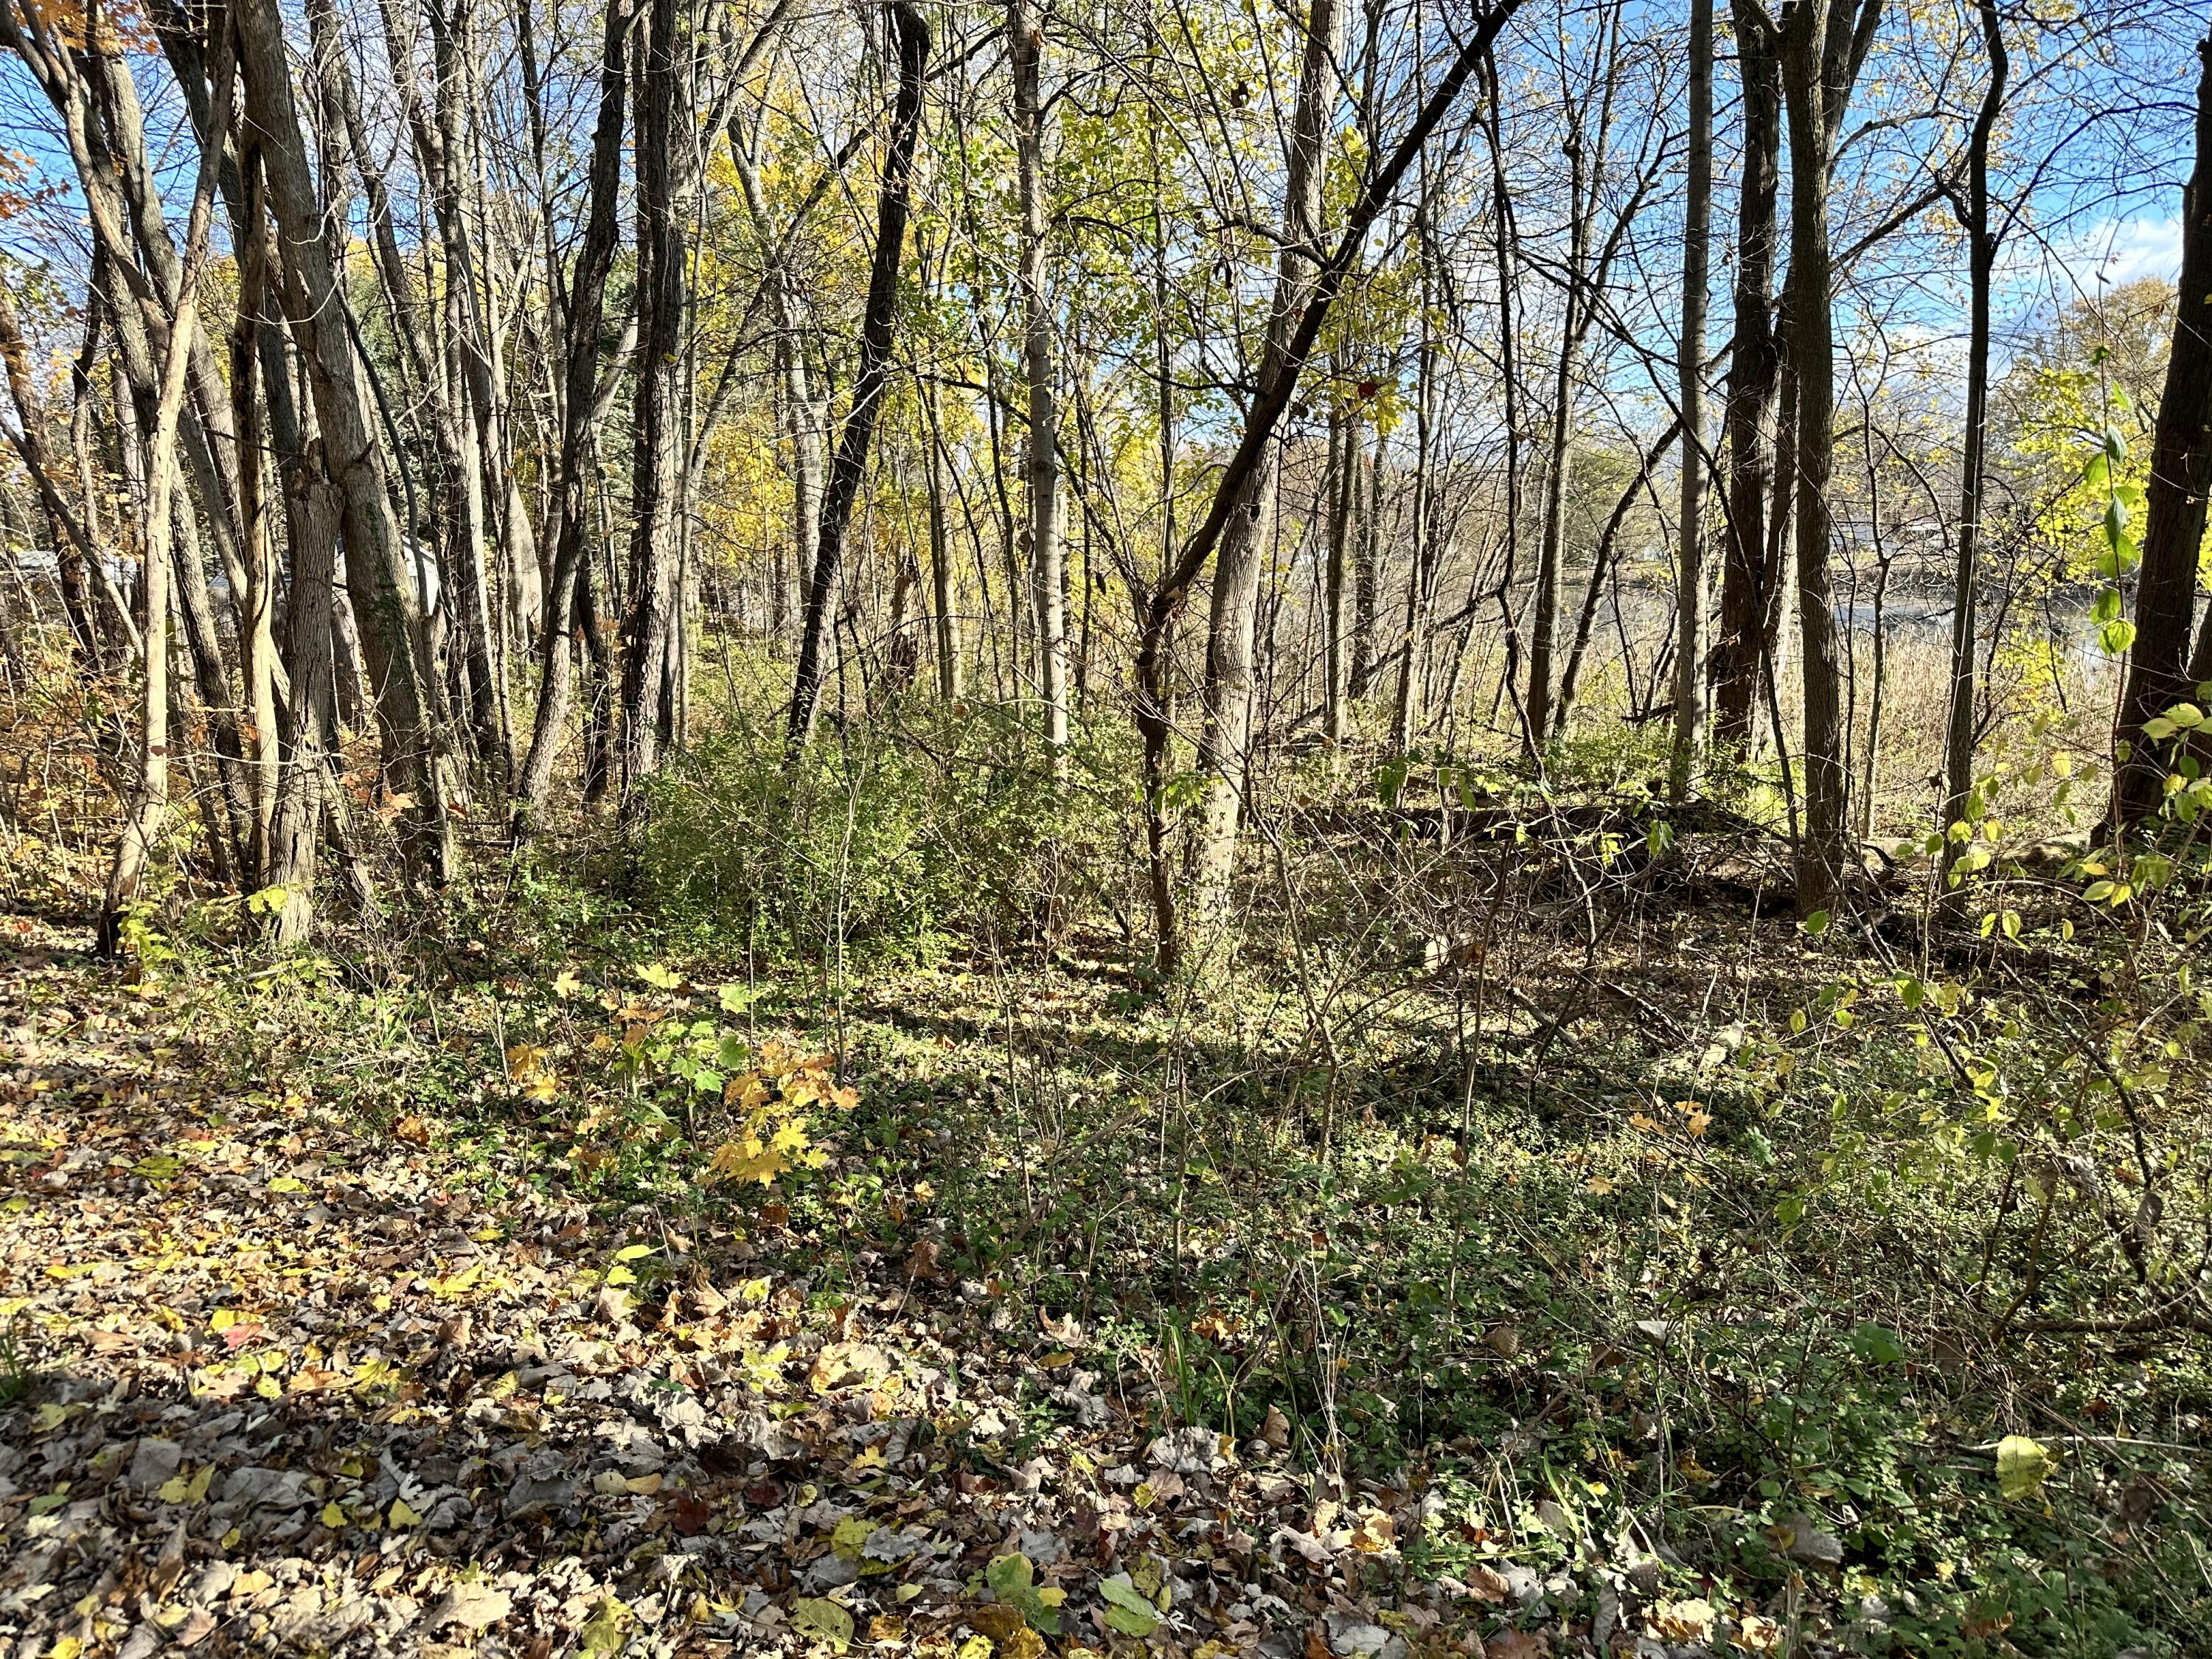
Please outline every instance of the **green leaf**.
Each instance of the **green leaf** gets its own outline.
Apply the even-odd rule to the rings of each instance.
[[[850,1646],[854,1632],[854,1620],[852,1613],[827,1597],[801,1597],[791,1603],[793,1626],[831,1644],[836,1651],[842,1654]]]
[[[1100,1589],[1109,1604],[1103,1617],[1109,1627],[1121,1633],[1139,1638],[1150,1635],[1159,1625],[1158,1611],[1136,1589],[1126,1571],[1101,1581]]]
[[[1875,1364],[1901,1364],[1908,1357],[1896,1332],[1871,1322],[1863,1322],[1856,1328],[1850,1339],[1852,1351],[1864,1360]]]
[[[2002,1437],[1996,1447],[1996,1470],[2001,1493],[2007,1500],[2021,1501],[2038,1495],[2054,1463],[2051,1452],[2045,1446],[2027,1437],[2014,1435]]]
[[[1010,1601],[1020,1591],[1030,1589],[1034,1580],[1034,1566],[1027,1556],[1018,1552],[993,1559],[987,1566],[985,1575],[987,1584],[1001,1601]]]
[[[986,1567],[985,1580],[1000,1602],[1017,1609],[1034,1629],[1047,1635],[1060,1633],[1059,1615],[1034,1585],[1034,1565],[1025,1555],[1018,1552],[993,1559]]]
[[[1395,807],[1407,783],[1409,773],[1409,763],[1401,757],[1387,763],[1378,769],[1376,785],[1378,799],[1384,807]]]
[[[1802,925],[1803,931],[1808,936],[1817,937],[1826,933],[1830,924],[1830,915],[1826,910],[1820,910],[1813,913],[1807,917]]]

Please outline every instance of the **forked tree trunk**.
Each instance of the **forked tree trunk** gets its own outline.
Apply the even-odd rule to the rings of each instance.
[[[1255,687],[1255,624],[1276,492],[1278,448],[1271,441],[1259,449],[1224,519],[1208,639],[1204,724],[1196,761],[1204,791],[1194,861],[1194,895],[1200,926],[1212,932],[1226,921],[1230,885],[1249,773]],[[1313,294],[1314,265],[1310,252],[1319,239],[1327,123],[1335,96],[1338,0],[1310,0],[1305,23],[1304,52],[1292,115],[1284,215],[1284,240],[1263,349],[1264,361],[1282,362]]]
[[[368,664],[386,753],[386,771],[396,794],[404,797],[410,861],[436,884],[457,875],[461,856],[449,805],[458,793],[450,756],[434,721],[422,620],[385,476],[383,452],[371,421],[369,396],[343,319],[344,305],[323,234],[322,210],[293,95],[283,19],[276,0],[236,0],[233,9],[247,118],[258,129],[282,262],[284,305],[309,380],[322,449],[320,460],[337,489],[348,586]]]

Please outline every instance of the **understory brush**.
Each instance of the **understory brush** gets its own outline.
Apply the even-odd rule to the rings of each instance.
[[[1924,861],[1861,914],[1797,923],[1763,896],[1781,854],[1772,830],[1718,807],[1670,814],[1630,753],[1596,747],[1540,785],[1506,767],[1304,776],[1248,889],[1243,969],[1206,986],[1147,981],[1086,868],[1122,830],[1113,753],[1081,756],[1070,783],[981,714],[785,764],[773,727],[722,726],[652,792],[627,885],[603,878],[611,847],[482,892],[378,971],[321,957],[248,966],[187,927],[156,934],[125,997],[161,1010],[224,1082],[465,1158],[487,1214],[525,1186],[580,1225],[672,1224],[833,1304],[887,1277],[972,1307],[988,1344],[1045,1343],[1152,1425],[1284,1436],[1324,1503],[1388,1486],[1426,1493],[1406,1561],[1426,1574],[1529,1573],[1557,1616],[1586,1620],[1656,1573],[1671,1594],[1869,1655],[2185,1656],[2212,1622],[2205,1418],[2212,1410],[2212,1106],[2202,1082],[2203,858],[2179,809],[2158,848],[2049,866],[1979,830],[1948,918],[1905,907],[1939,890]],[[1041,1389],[973,1456],[1007,1468],[1068,1425],[1067,1407]]]

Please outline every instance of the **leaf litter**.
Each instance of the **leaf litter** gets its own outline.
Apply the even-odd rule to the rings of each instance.
[[[640,1237],[614,1240],[554,1183],[507,1186],[494,1212],[478,1200],[483,1173],[404,1117],[382,1133],[298,1097],[208,1091],[190,1049],[148,1011],[114,1007],[66,934],[17,954],[0,985],[1,1318],[14,1358],[0,1400],[0,1632],[15,1659],[203,1652],[582,1654],[867,1653],[957,1659],[1115,1653],[1328,1659],[1483,1653],[1540,1653],[1549,1639],[1505,1631],[1498,1614],[1547,1613],[1532,1575],[1418,1583],[1397,1543],[1422,1517],[1413,1493],[1369,1486],[1340,1504],[1290,1464],[1280,1414],[1243,1446],[1200,1424],[1159,1432],[1082,1360],[1078,1322],[1049,1318],[1032,1340],[1005,1332],[921,1249],[830,1298],[745,1251],[638,1217]],[[1017,1436],[1023,1390],[1057,1402],[1059,1426]],[[758,1135],[738,1151],[745,1176],[765,1153]]]

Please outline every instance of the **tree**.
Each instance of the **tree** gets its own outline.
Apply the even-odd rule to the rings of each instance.
[[[2162,799],[2164,771],[2143,730],[2148,721],[2192,695],[2197,676],[2188,660],[2200,556],[2212,487],[2212,327],[2206,307],[2212,305],[2212,38],[2197,48],[2202,69],[2197,89],[2195,166],[2183,198],[2182,262],[2173,336],[2155,426],[2136,588],[2135,623],[2116,732],[2123,758],[2116,769],[2112,811],[2117,823],[2130,824],[2152,813]],[[2204,672],[2212,677],[2212,622],[2197,649]]]
[[[1782,92],[1779,48],[1773,25],[1759,4],[1734,0],[1733,16],[1742,93],[1742,152],[1732,303],[1733,329],[1723,417],[1726,463],[1723,557],[1713,690],[1714,744],[1724,754],[1737,756],[1749,749],[1757,692],[1773,648],[1771,617],[1778,615],[1780,572],[1770,553],[1771,495],[1774,475],[1773,428],[1782,360],[1774,323],[1772,285],[1778,240]]]
[[[1043,15],[1031,0],[1009,0],[1007,28],[1013,86],[1013,122],[1021,219],[1018,283],[1023,307],[1024,356],[1028,401],[1027,467],[1030,546],[1038,637],[1039,688],[1046,741],[1064,772],[1068,734],[1066,632],[1063,529],[1060,509],[1057,394],[1051,309],[1046,283],[1048,220],[1044,171],[1044,107],[1040,85],[1044,36]]]
[[[1677,354],[1680,422],[1683,434],[1679,534],[1674,741],[1669,771],[1669,799],[1680,804],[1690,793],[1704,742],[1706,672],[1703,507],[1705,484],[1704,366],[1711,184],[1711,122],[1714,17],[1712,0],[1692,0],[1689,41],[1690,101],[1681,325]]]
[[[1194,863],[1194,885],[1202,927],[1214,927],[1224,922],[1248,775],[1255,684],[1254,652],[1258,599],[1277,485],[1278,449],[1268,442],[1259,447],[1224,520],[1207,640],[1204,726],[1197,759],[1204,788]],[[1291,118],[1278,274],[1262,349],[1262,362],[1282,362],[1302,315],[1313,302],[1313,249],[1320,239],[1323,148],[1335,94],[1336,0],[1310,0],[1304,22],[1304,47]]]
[[[1805,823],[1794,860],[1799,915],[1830,912],[1842,896],[1850,854],[1849,777],[1844,763],[1844,722],[1838,630],[1828,562],[1832,532],[1827,495],[1833,466],[1834,356],[1829,192],[1835,149],[1843,117],[1881,11],[1882,0],[1790,0],[1782,11],[1778,32],[1791,160],[1790,266],[1786,304],[1796,388],[1794,549],[1798,584],[1804,713]]]
[[[1967,191],[1963,201],[1953,200],[1969,240],[1969,323],[1957,562],[1955,569],[1944,770],[1945,798],[1939,828],[1944,834],[1943,872],[1948,875],[1966,832],[1971,834],[1969,803],[1974,787],[1979,551],[1985,514],[1991,290],[2001,232],[1991,223],[1989,184],[1990,153],[1993,133],[2003,106],[2009,63],[1996,0],[1978,0],[1977,8],[1990,68],[1986,87],[1970,132]]]
[[[889,378],[896,312],[898,273],[907,231],[913,158],[920,126],[924,75],[931,43],[929,27],[908,0],[894,0],[890,11],[897,58],[897,89],[878,195],[878,220],[854,392],[825,489],[788,725],[788,744],[794,756],[812,735],[830,647],[834,609],[842,576],[845,534],[863,476]]]
[[[233,11],[246,119],[258,131],[282,263],[282,297],[289,330],[298,345],[319,430],[322,465],[336,491],[349,594],[368,661],[386,753],[386,772],[410,828],[405,844],[413,865],[435,884],[459,872],[461,854],[449,806],[459,792],[441,725],[424,620],[386,483],[385,454],[370,417],[370,398],[346,321],[349,315],[322,232],[321,206],[293,94],[283,24],[275,0],[238,0]]]
[[[176,447],[198,319],[199,284],[207,244],[219,146],[208,146],[202,152],[190,211],[184,260],[179,272],[146,453],[147,504],[142,556],[146,603],[141,717],[140,774],[110,874],[97,931],[97,946],[104,956],[118,951],[126,910],[139,899],[151,849],[162,833],[169,803],[168,573],[176,484]],[[215,81],[217,106],[227,112],[234,94],[234,55],[227,39],[218,48]]]

